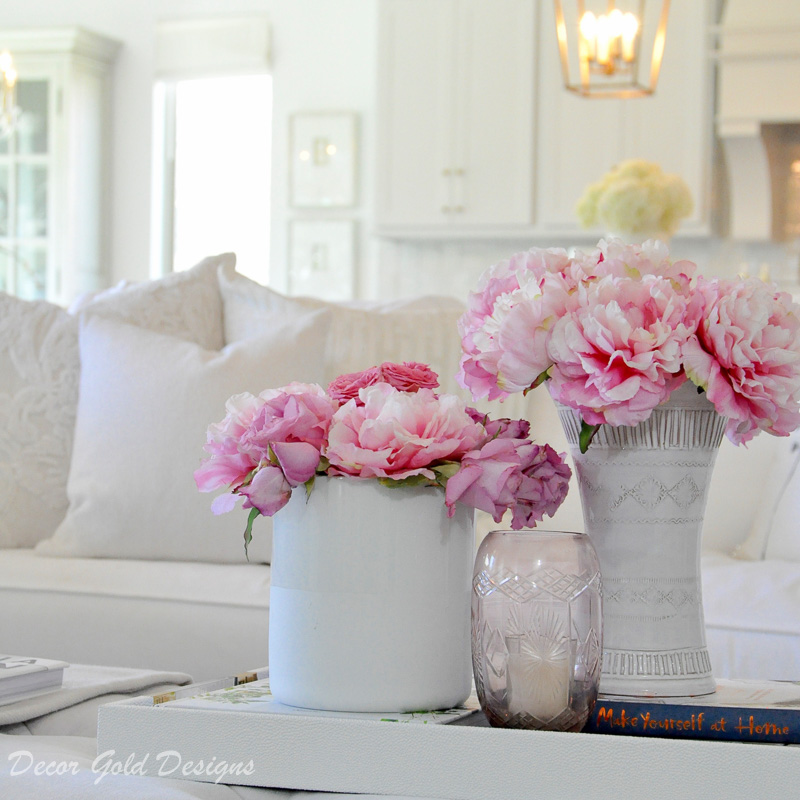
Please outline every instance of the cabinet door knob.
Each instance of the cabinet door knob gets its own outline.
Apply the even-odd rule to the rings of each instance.
[[[449,206],[443,205],[441,208],[442,213],[443,213],[447,214],[451,212],[451,208]]]
[[[460,176],[464,176],[466,171],[462,168],[458,168],[453,171],[453,175]]]
[[[445,168],[442,171],[442,175],[445,177],[449,177],[452,173],[451,169]]]
[[[457,213],[463,213],[465,210],[464,206],[460,205],[457,205],[453,210]]]

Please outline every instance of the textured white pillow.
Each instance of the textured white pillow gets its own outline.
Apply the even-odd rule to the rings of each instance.
[[[67,509],[66,484],[71,452],[77,402],[80,365],[78,350],[78,321],[61,308],[43,301],[31,302],[0,293],[0,548],[31,547],[54,531]]]
[[[69,309],[73,313],[96,314],[196,343],[209,350],[220,350],[224,344],[221,301],[216,271],[221,268],[232,274],[237,260],[234,254],[227,253],[206,258],[189,270],[171,274],[156,280],[132,284],[124,282],[112,288],[78,301]]]
[[[759,508],[747,539],[734,550],[734,557],[750,560],[779,559],[800,562],[800,432],[795,432],[789,437],[775,441],[774,458],[762,487],[752,487],[757,491],[763,491],[759,504]]]
[[[207,426],[223,417],[225,402],[232,394],[278,387],[294,380],[312,382],[320,379],[322,347],[331,319],[324,311],[293,320],[276,321],[266,335],[214,352],[185,341],[93,315],[83,321],[80,334],[82,370],[75,440],[68,484],[69,511],[53,537],[40,543],[36,549],[43,555],[225,562],[244,562],[242,537],[247,515],[241,511],[215,517],[210,510],[212,495],[199,493],[192,477],[202,458]],[[258,520],[250,553],[252,561],[268,561],[271,548],[271,523],[267,520]]]
[[[445,297],[422,297],[390,302],[329,303],[315,298],[284,296],[224,267],[219,270],[219,283],[222,300],[225,341],[229,343],[253,337],[269,329],[275,316],[306,314],[324,307],[332,312],[332,322],[325,355],[325,382],[329,381],[341,374],[358,371],[383,362],[422,361],[429,364],[440,376],[442,389],[467,396],[456,384],[454,378],[459,366],[461,351],[457,322],[464,310],[464,305],[456,299]]]

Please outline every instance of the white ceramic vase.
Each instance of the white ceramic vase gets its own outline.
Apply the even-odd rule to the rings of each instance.
[[[275,697],[284,704],[315,709],[362,712],[375,711],[397,712],[458,706],[468,697],[471,687],[470,628],[471,579],[474,556],[474,512],[462,506],[448,519],[442,491],[433,488],[383,487],[375,480],[319,477],[307,501],[304,489],[295,490],[288,505],[274,516],[269,635],[270,686]]]
[[[604,641],[600,693],[634,696],[681,696],[715,692],[715,684],[706,644],[701,591],[700,560],[701,534],[710,478],[726,422],[691,382],[683,385],[644,422],[632,427],[602,425],[584,455],[578,450],[579,412],[559,405],[559,414],[569,442],[577,473],[585,523],[599,557],[602,577]]]

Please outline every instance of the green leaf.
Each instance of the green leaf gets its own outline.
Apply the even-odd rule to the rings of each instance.
[[[248,548],[249,545],[252,540],[252,528],[254,520],[260,515],[260,511],[256,508],[252,508],[250,512],[244,534],[245,552],[248,561],[249,561]]]
[[[316,475],[312,475],[312,477],[304,483],[305,490],[306,494],[306,500],[308,501],[315,484]]]
[[[325,456],[320,456],[320,460],[317,466],[316,471],[317,474],[326,474],[330,466],[330,462]]]
[[[438,476],[440,485],[444,485],[452,477],[458,472],[461,466],[459,462],[448,461],[436,466],[432,467],[432,471]]]
[[[377,479],[380,484],[389,488],[393,488],[423,486],[431,485],[431,480],[423,475],[413,475],[402,479],[396,480],[389,478],[379,478]]]
[[[551,377],[549,376],[549,367],[548,369],[540,373],[529,387],[528,387],[522,392],[525,397],[528,393],[542,384]]]
[[[581,428],[579,436],[579,442],[580,452],[585,455],[593,438],[601,426],[599,424],[595,425],[591,425],[582,420],[581,424]]]

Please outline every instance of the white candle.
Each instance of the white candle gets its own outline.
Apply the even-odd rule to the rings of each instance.
[[[584,52],[587,59],[591,60],[595,58],[595,42],[597,26],[597,20],[594,14],[590,11],[586,11],[581,18],[579,28]]]
[[[564,637],[549,639],[533,634],[526,634],[521,636],[507,637],[506,642],[509,653],[507,664],[507,686],[508,708],[511,715],[524,714],[529,715],[545,723],[554,719],[569,706],[571,666],[569,641]]]
[[[611,54],[611,35],[609,19],[606,15],[602,15],[597,19],[596,34],[596,59],[599,64],[606,65],[610,64]]]
[[[629,62],[633,62],[635,55],[635,42],[639,27],[639,22],[635,15],[631,12],[627,12],[623,15],[622,26],[622,56],[624,61]]]

